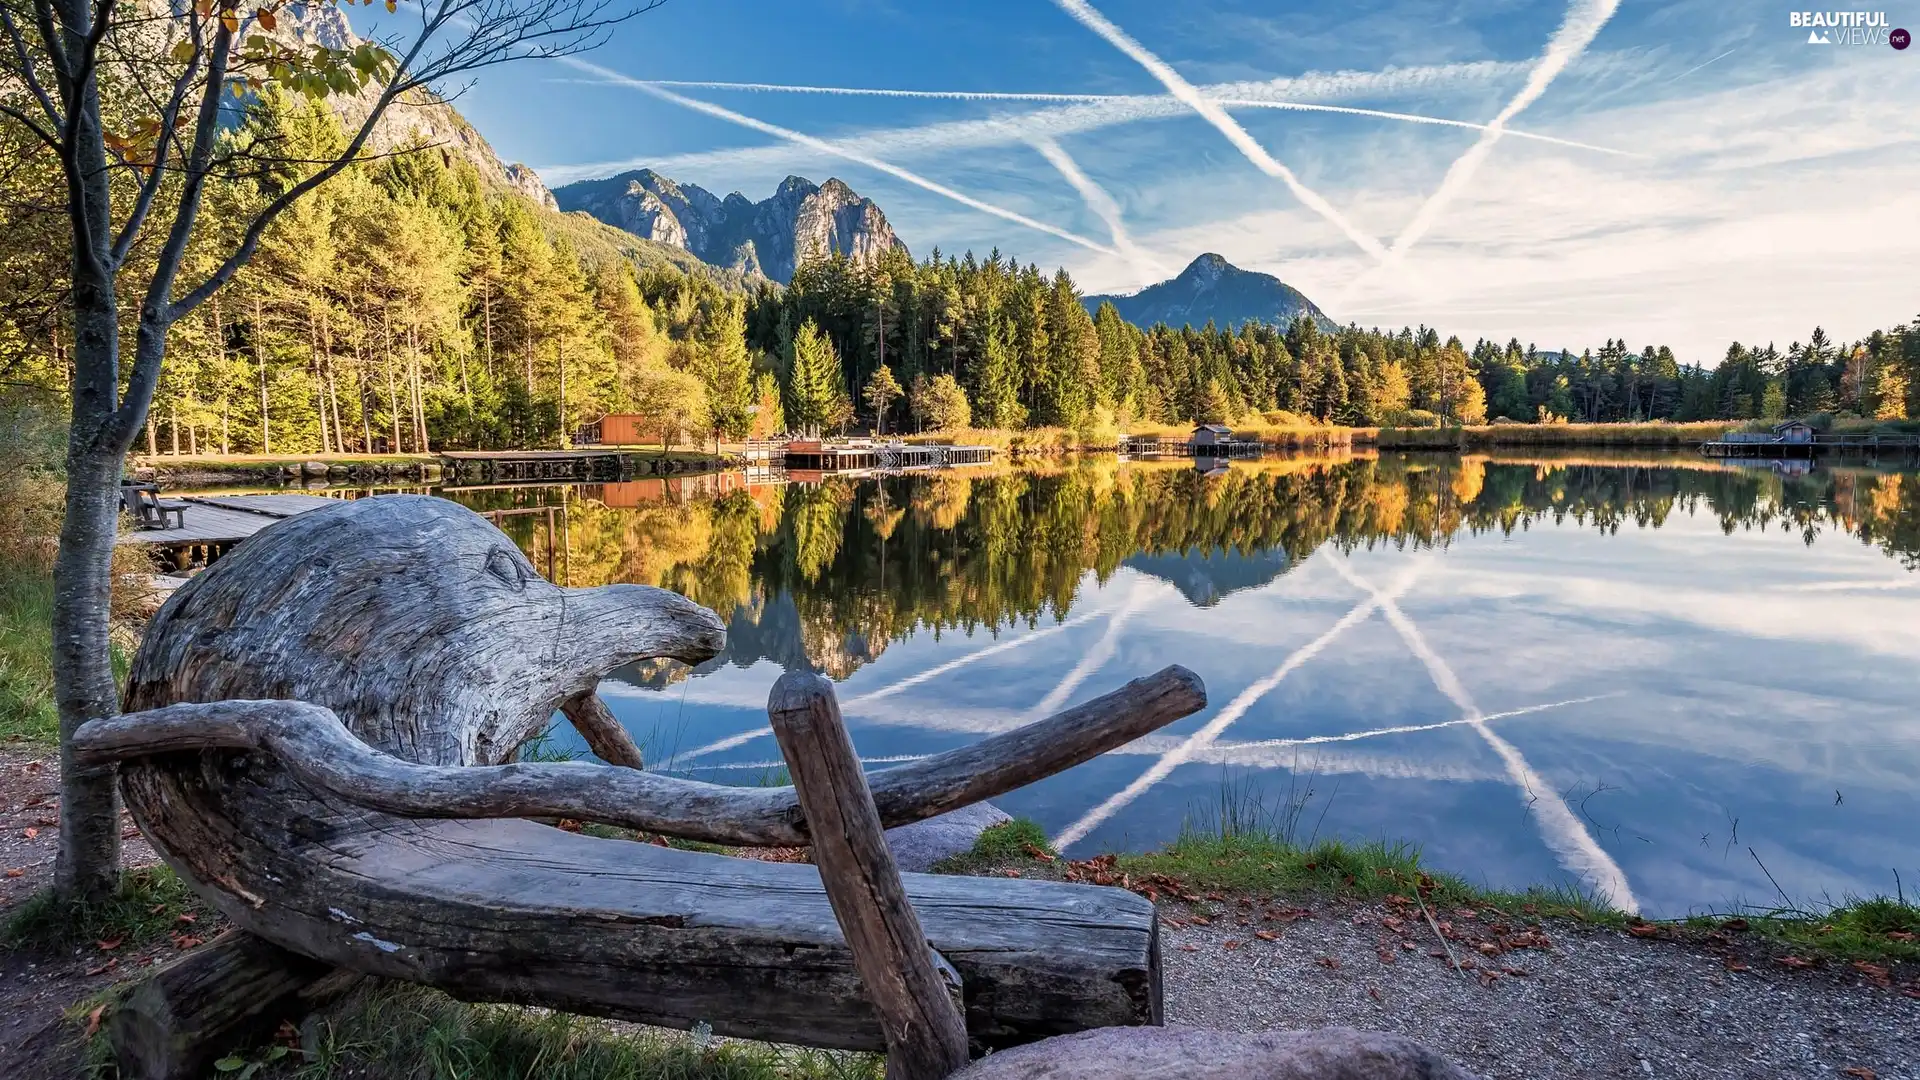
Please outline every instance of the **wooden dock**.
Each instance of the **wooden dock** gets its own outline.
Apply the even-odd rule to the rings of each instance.
[[[785,446],[784,465],[790,471],[833,473],[874,470],[889,471],[944,468],[960,465],[992,463],[996,450],[989,446],[887,443],[863,440],[834,443],[815,440],[792,440]]]
[[[626,466],[622,452],[609,449],[582,449],[578,450],[515,451],[445,451],[440,454],[448,483],[492,483],[497,482],[618,480]]]
[[[338,499],[302,494],[254,494],[222,496],[176,496],[173,500],[187,504],[182,527],[139,530],[122,535],[118,542],[138,544],[164,552],[176,566],[206,565],[239,542],[285,518],[336,504]]]
[[[1239,458],[1258,457],[1264,452],[1261,444],[1255,441],[1241,440],[1213,443],[1196,443],[1190,440],[1166,439],[1150,435],[1129,435],[1122,438],[1119,447],[1119,453],[1132,457],[1149,457]]]
[[[1710,458],[1809,459],[1816,456],[1837,455],[1873,458],[1888,457],[1920,457],[1920,434],[1848,434],[1836,435],[1818,434],[1799,440],[1765,437],[1765,433],[1744,433],[1735,433],[1701,444],[1701,452]]]

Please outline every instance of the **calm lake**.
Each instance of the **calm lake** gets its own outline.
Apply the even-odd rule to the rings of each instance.
[[[572,586],[639,581],[679,590],[730,619],[727,653],[693,670],[666,664],[618,671],[601,689],[657,767],[717,782],[755,783],[781,766],[763,706],[781,670],[808,665],[834,677],[858,750],[876,767],[951,748],[1047,714],[1175,662],[1197,671],[1210,691],[1208,708],[1136,744],[999,800],[1007,811],[1037,819],[1072,855],[1155,846],[1226,814],[1313,836],[1417,843],[1428,863],[1498,887],[1573,881],[1652,915],[1877,893],[1920,888],[1920,571],[1920,474],[1820,463],[1801,476],[1676,456],[1537,458],[1378,456],[1236,462],[1211,476],[1187,462],[1085,462],[753,487],[736,476],[453,495],[477,509],[556,507],[500,521],[543,571]],[[556,742],[586,753],[564,727]]]

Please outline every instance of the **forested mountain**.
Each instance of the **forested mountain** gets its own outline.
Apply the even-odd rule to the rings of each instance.
[[[895,248],[906,251],[879,208],[835,177],[818,186],[803,177],[789,176],[769,198],[756,203],[736,191],[722,199],[694,184],[682,185],[647,168],[604,179],[575,182],[554,193],[562,210],[579,211],[645,239],[687,250],[709,264],[786,283],[790,281],[798,264],[812,257],[842,254],[862,265]]]
[[[1102,303],[1112,303],[1122,318],[1141,327],[1161,323],[1173,326],[1214,324],[1231,330],[1250,320],[1284,327],[1303,314],[1315,318],[1329,331],[1335,326],[1307,296],[1271,275],[1244,270],[1234,266],[1219,254],[1207,253],[1197,257],[1179,276],[1127,295],[1090,295],[1083,300],[1091,312]]]

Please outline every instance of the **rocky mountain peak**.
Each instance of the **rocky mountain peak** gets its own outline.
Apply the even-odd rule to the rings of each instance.
[[[1203,286],[1215,283],[1229,270],[1234,269],[1223,256],[1215,253],[1204,253],[1195,259],[1178,277],[1183,280],[1188,280]]]
[[[904,249],[879,207],[836,177],[818,185],[801,176],[787,176],[769,198],[756,203],[735,191],[722,200],[696,185],[679,183],[645,168],[612,178],[568,184],[556,193],[561,209],[582,211],[640,237],[680,247],[713,265],[758,273],[784,283],[806,258],[838,252],[862,263],[896,247]]]

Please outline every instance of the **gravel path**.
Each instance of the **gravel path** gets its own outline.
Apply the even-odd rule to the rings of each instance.
[[[1167,1022],[1246,1031],[1340,1025],[1407,1033],[1493,1080],[1644,1078],[1683,1080],[1920,1080],[1920,1000],[1910,972],[1897,972],[1886,987],[1842,964],[1791,971],[1762,943],[1736,933],[1693,941],[1649,940],[1556,919],[1537,932],[1501,925],[1487,913],[1435,912],[1466,975],[1456,971],[1419,908],[1328,904],[1311,909],[1217,903],[1194,907],[1162,904]],[[1488,956],[1498,940],[1521,946]],[[1199,909],[1208,922],[1189,921]]]

